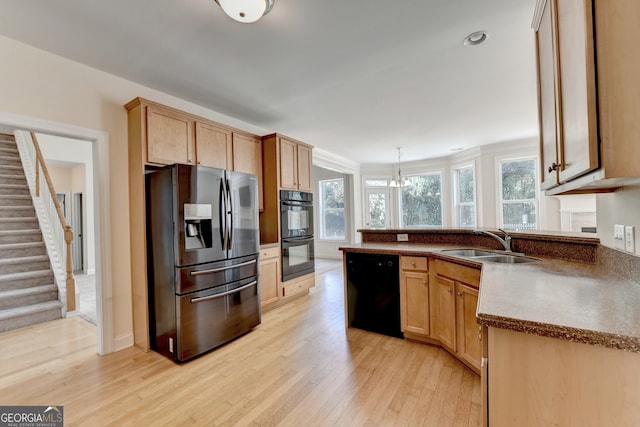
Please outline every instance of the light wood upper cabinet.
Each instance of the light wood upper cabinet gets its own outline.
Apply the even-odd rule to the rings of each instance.
[[[235,171],[253,174],[258,177],[258,188],[259,208],[262,212],[264,208],[262,156],[262,143],[260,137],[251,136],[237,133],[233,133],[233,170]]]
[[[173,111],[153,106],[146,106],[146,112],[147,162],[154,164],[170,164],[175,163],[194,164],[194,154],[193,123],[188,116],[177,113]]]
[[[429,315],[429,288],[428,261],[427,257],[401,256],[400,298],[401,326],[403,332],[419,335],[421,337],[428,337],[430,332]]]
[[[280,187],[284,189],[290,189],[310,192],[312,190],[311,177],[312,152],[311,147],[284,137],[279,137],[280,163]]]
[[[195,128],[196,162],[198,165],[233,170],[233,159],[232,132],[227,129],[196,121]]]
[[[614,191],[626,182],[631,182],[640,176],[640,164],[634,160],[640,156],[640,149],[635,142],[640,138],[640,129],[636,124],[640,119],[640,83],[637,77],[640,73],[640,61],[634,41],[640,37],[640,28],[637,24],[637,18],[640,14],[640,2],[633,0],[622,0],[613,2],[586,0],[538,0],[533,24],[536,34],[541,157],[542,161],[541,181],[548,194],[569,194],[577,192]]]
[[[280,196],[280,189],[312,192],[311,172],[312,152],[313,147],[280,134],[273,133],[262,137],[263,185],[264,210],[260,216],[260,238],[262,244],[279,242],[280,238],[280,208],[279,204]]]
[[[594,169],[599,166],[596,102],[596,93],[592,5],[591,0],[545,0],[536,34],[538,62],[538,74],[541,146],[543,174],[543,188],[547,188],[570,180]]]
[[[311,192],[312,190],[311,174],[312,160],[312,149],[306,145],[298,144],[297,149],[297,162],[298,184],[298,190],[303,191]]]

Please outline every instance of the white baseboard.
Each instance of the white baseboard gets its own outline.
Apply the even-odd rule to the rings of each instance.
[[[134,342],[134,338],[133,333],[128,333],[115,337],[114,340],[114,351],[118,351],[123,349],[129,347],[133,346]]]

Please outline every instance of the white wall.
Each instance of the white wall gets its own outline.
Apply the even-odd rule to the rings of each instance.
[[[615,249],[613,235],[615,224],[626,225],[632,225],[635,229],[635,254],[640,256],[640,186],[632,186],[623,188],[613,193],[598,194],[596,197],[597,215],[597,234],[600,239],[602,244]]]

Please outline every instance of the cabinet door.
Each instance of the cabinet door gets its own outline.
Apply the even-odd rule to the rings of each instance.
[[[195,131],[196,161],[198,165],[224,169],[232,169],[233,165],[232,152],[232,132],[226,129],[198,122],[195,122]]]
[[[279,288],[278,257],[261,260],[259,267],[260,293],[261,291],[261,305],[263,306],[277,301],[279,297]]]
[[[481,340],[482,334],[481,326],[477,322],[476,317],[476,313],[478,298],[478,291],[457,281],[456,285],[457,349],[458,356],[468,362],[479,371],[482,352],[482,344]]]
[[[239,134],[233,133],[233,170],[240,172],[249,173],[257,176],[258,180],[258,186],[259,210],[264,210],[263,187],[262,154],[262,143],[260,138]]]
[[[297,179],[297,161],[296,159],[297,143],[288,140],[284,138],[280,138],[279,146],[280,156],[280,187],[284,189],[298,190]]]
[[[554,48],[556,44],[554,39],[555,33],[555,14],[551,5],[554,0],[550,0],[545,3],[540,24],[536,32],[537,65],[538,79],[538,97],[541,167],[541,189],[548,189],[558,184],[559,175],[557,147],[557,142],[561,137],[561,129],[557,122],[558,106],[556,95],[556,53]]]
[[[297,165],[298,187],[300,191],[312,192],[311,174],[312,156],[312,151],[309,147],[302,145],[297,145]]]
[[[175,163],[190,164],[194,164],[194,153],[193,130],[192,121],[187,117],[174,112],[155,107],[146,106],[147,144],[147,162],[158,164],[171,164]]]
[[[452,351],[456,351],[456,331],[455,324],[456,320],[455,311],[455,282],[447,278],[437,275],[436,277],[435,290],[434,294],[435,298],[431,307],[434,311],[434,338],[438,339],[441,343]]]
[[[428,273],[408,271],[403,271],[401,275],[401,305],[402,331],[428,336],[429,332],[429,294]]]
[[[550,2],[556,7],[557,20],[558,78],[559,96],[561,100],[560,118],[562,133],[560,141],[560,167],[559,179],[562,183],[599,167],[598,146],[594,47],[593,24],[593,0],[558,0]]]

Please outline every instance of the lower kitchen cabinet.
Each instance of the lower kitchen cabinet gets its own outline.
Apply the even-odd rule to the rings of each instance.
[[[478,300],[478,290],[460,283],[456,283],[456,319],[457,347],[456,351],[457,355],[473,367],[479,372],[482,353],[482,326],[477,323],[476,316],[476,312]]]
[[[490,426],[636,426],[640,425],[640,401],[637,397],[640,386],[640,354],[638,353],[497,328],[488,327],[488,413]]]
[[[455,296],[454,294],[456,285],[454,281],[448,278],[436,274],[434,286],[434,295],[432,309],[434,320],[433,337],[454,353],[456,349],[456,316],[455,312],[456,308]]]
[[[476,312],[478,297],[478,290],[480,279],[480,270],[465,266],[441,260],[435,260],[432,275],[434,284],[432,292],[432,303],[431,307],[433,328],[432,337],[453,353],[463,362],[477,373],[479,373],[482,350],[482,330],[476,319]]]
[[[310,288],[315,286],[315,274],[311,273],[300,277],[283,282],[282,287],[282,298],[285,299],[292,297],[299,294],[307,293]]]
[[[300,296],[306,294],[310,288],[315,286],[315,273],[305,275],[283,282],[281,279],[281,270],[280,245],[269,246],[265,245],[260,250],[259,274],[260,288],[260,299],[263,312],[277,307],[287,302],[296,296]]]
[[[417,339],[429,337],[430,330],[429,313],[429,289],[428,258],[424,257],[402,256],[400,260],[401,265],[400,282],[401,324],[402,330],[407,338],[413,338]]]
[[[280,250],[279,245],[267,248],[261,248],[260,253],[259,276],[261,297],[261,306],[264,308],[272,305],[278,301],[281,292],[280,271]]]

